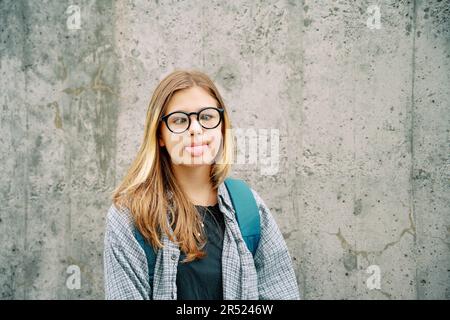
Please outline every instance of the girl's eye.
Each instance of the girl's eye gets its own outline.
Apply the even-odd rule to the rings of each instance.
[[[201,119],[203,120],[207,120],[211,119],[211,116],[209,115],[202,115]]]
[[[176,117],[178,118],[174,118],[173,121],[175,124],[181,124],[185,122],[186,120],[187,119],[180,117]]]

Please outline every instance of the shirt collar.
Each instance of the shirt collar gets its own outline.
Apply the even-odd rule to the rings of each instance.
[[[218,202],[228,210],[225,210],[226,215],[227,214],[231,212],[230,218],[231,218],[235,215],[235,211],[227,188],[224,181],[219,185],[218,190]]]

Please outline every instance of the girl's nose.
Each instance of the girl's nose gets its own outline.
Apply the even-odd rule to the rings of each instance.
[[[191,122],[189,130],[190,133],[192,134],[198,132],[196,133],[201,133],[203,128],[202,127],[195,116],[194,114],[192,118],[191,116]]]

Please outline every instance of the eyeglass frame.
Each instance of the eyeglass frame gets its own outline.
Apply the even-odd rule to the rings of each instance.
[[[206,107],[201,109],[197,112],[192,112],[188,113],[183,111],[175,111],[163,116],[159,119],[160,123],[162,120],[166,125],[167,129],[173,133],[178,134],[180,134],[185,132],[190,129],[191,123],[191,115],[196,115],[197,121],[201,126],[202,128],[207,129],[214,129],[220,125],[222,121],[224,109],[223,108],[211,107]],[[175,132],[171,130],[169,125],[168,124],[167,120],[171,115],[176,113],[180,113],[185,114],[188,118],[188,125],[186,129],[184,131],[180,132]],[[199,120],[199,116],[202,111],[203,111],[207,109],[214,109],[218,111],[219,111],[219,121],[218,123],[215,127],[211,128],[207,128],[203,126]]]

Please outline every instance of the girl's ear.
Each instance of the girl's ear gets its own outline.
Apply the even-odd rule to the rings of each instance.
[[[162,134],[160,130],[160,128],[158,129],[156,134],[159,146],[162,147],[164,146],[164,142],[162,138]]]

